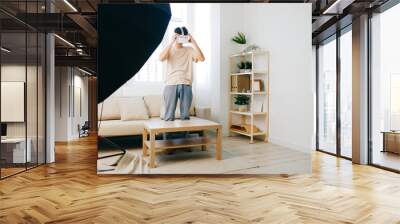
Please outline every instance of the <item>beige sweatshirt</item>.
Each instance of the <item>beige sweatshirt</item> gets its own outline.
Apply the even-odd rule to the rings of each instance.
[[[167,61],[167,72],[165,80],[165,85],[175,85],[182,84],[191,85],[193,78],[193,69],[192,67],[194,51],[192,47],[187,47],[177,48],[173,46],[170,50],[169,55]]]

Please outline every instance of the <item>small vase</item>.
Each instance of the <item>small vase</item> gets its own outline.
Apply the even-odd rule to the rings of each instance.
[[[238,108],[239,112],[247,112],[248,108],[247,105],[238,105]]]

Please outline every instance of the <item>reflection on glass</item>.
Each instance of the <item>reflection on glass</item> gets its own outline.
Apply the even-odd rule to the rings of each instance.
[[[319,90],[319,103],[318,101],[319,109],[319,124],[319,131],[318,135],[319,149],[327,152],[336,153],[336,41],[334,40],[322,45],[318,48],[319,60],[319,76],[318,80]]]
[[[27,74],[26,76],[27,80],[26,84],[27,98],[26,100],[27,104],[26,111],[27,109],[27,136],[28,150],[30,151],[27,165],[28,169],[37,165],[37,151],[38,147],[37,134],[37,116],[38,118],[37,109],[37,81],[38,77],[37,62],[37,45],[38,37],[36,32],[32,32],[28,31],[27,36]]]
[[[1,122],[5,125],[4,130],[5,133],[2,133],[1,148],[1,163],[2,169],[1,171],[2,177],[8,176],[25,170],[26,161],[30,158],[30,151],[26,149],[26,122],[24,114],[25,112],[25,104],[24,106],[26,83],[26,54],[25,33],[2,33],[1,38],[1,47],[8,49],[7,51],[1,50],[1,57]]]
[[[340,87],[340,108],[341,112],[340,116],[341,124],[341,155],[347,157],[352,158],[352,32],[350,31],[340,36],[340,66],[341,70]]]
[[[382,13],[377,15],[372,18],[372,44],[373,48],[372,63],[373,67],[372,74],[372,141],[372,163],[393,169],[400,170],[400,133],[398,132],[400,129],[400,65],[399,61],[400,43],[400,31],[397,26],[400,20],[400,5],[397,5],[392,8]]]

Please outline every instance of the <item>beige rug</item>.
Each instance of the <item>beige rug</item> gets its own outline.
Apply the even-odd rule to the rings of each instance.
[[[120,155],[103,159],[100,160],[104,160],[98,163],[98,169],[100,173],[111,171],[117,173],[133,174],[135,171],[138,165],[140,160],[139,156],[132,152],[127,151],[124,155]]]

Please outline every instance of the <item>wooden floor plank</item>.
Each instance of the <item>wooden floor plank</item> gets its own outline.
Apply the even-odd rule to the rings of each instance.
[[[400,175],[368,166],[355,165],[348,161],[318,152],[313,153],[313,174],[306,175],[243,176],[239,175],[199,176],[192,175],[180,176],[97,176],[96,171],[96,161],[97,157],[96,138],[91,137],[66,144],[57,144],[56,153],[56,163],[40,167],[0,181],[0,223],[180,223],[400,223]]]

